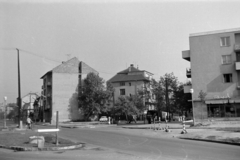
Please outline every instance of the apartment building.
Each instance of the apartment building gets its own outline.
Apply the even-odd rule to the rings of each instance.
[[[42,116],[43,121],[54,123],[56,120],[56,111],[60,112],[59,113],[59,121],[70,121],[79,120],[83,118],[83,116],[78,106],[78,87],[82,84],[82,80],[86,77],[88,73],[93,72],[98,74],[98,72],[83,62],[81,62],[75,57],[63,63],[49,71],[40,78],[43,79],[42,93],[43,101],[43,118]]]
[[[115,102],[117,100],[119,96],[129,96],[136,95],[140,89],[141,90],[146,89],[149,93],[151,98],[145,100],[146,109],[149,110],[156,110],[154,101],[155,103],[154,97],[151,92],[151,87],[150,82],[152,78],[153,74],[149,72],[144,70],[139,70],[137,67],[136,69],[132,63],[128,68],[124,70],[119,72],[113,77],[109,80],[108,81],[109,83],[110,81],[115,90],[114,93],[114,98]]]
[[[192,86],[185,86],[185,93],[192,91],[193,117],[194,115],[195,122],[200,122],[200,121],[213,119],[218,120],[240,120],[240,28],[235,29],[216,31],[202,33],[190,34],[189,40],[190,50],[182,51],[182,58],[190,62],[190,69],[187,69],[186,74],[187,78],[191,78]],[[199,95],[201,91],[207,95],[201,99]]]

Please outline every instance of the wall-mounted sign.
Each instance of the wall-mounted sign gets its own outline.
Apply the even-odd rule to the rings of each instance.
[[[213,96],[213,99],[229,99],[230,98],[228,94],[226,96],[222,96],[216,95]]]

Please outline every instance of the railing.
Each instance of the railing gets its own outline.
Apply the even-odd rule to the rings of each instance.
[[[240,44],[235,44],[234,47],[235,52],[236,51],[240,51]]]

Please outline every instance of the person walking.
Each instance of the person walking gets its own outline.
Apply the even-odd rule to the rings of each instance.
[[[27,125],[28,129],[32,129],[31,128],[32,121],[30,117],[28,115],[27,121]]]

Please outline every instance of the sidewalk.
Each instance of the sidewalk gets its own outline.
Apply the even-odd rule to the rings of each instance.
[[[213,142],[223,143],[227,144],[240,145],[240,123],[234,123],[230,125],[228,124],[215,124],[215,123],[208,125],[197,125],[193,127],[189,127],[191,126],[191,124],[186,122],[185,127],[188,133],[186,134],[181,134],[182,130],[183,130],[183,126],[181,122],[172,122],[168,124],[170,131],[171,132],[166,132],[163,130],[157,130],[159,128],[164,128],[166,127],[166,123],[155,124],[155,128],[156,130],[154,130],[154,124],[122,124],[118,126],[127,129],[133,129],[137,130],[141,129],[142,134],[152,136],[168,138],[176,138],[193,140],[197,140]]]

